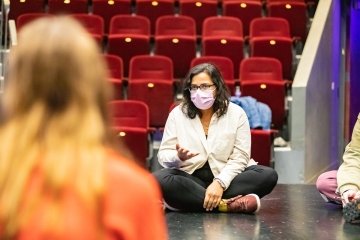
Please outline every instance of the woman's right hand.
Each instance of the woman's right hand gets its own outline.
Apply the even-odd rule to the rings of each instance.
[[[344,192],[343,192],[342,196],[342,200],[343,204],[346,204],[355,199],[359,199],[360,197],[360,191],[352,190],[354,189],[350,189],[348,190]]]
[[[179,144],[176,144],[176,149],[178,153],[178,156],[181,161],[184,161],[189,159],[195,156],[199,155],[199,153],[192,153],[188,150],[181,147],[180,146]]]

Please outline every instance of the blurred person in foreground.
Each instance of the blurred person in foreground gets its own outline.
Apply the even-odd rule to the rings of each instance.
[[[107,82],[106,68],[97,44],[81,25],[69,17],[52,17],[35,20],[22,28],[17,46],[11,50],[9,61],[9,69],[2,109],[4,115],[0,128],[0,239],[117,239],[142,240],[167,239],[166,224],[160,203],[161,192],[153,176],[129,160],[112,150],[113,144],[107,107],[111,94],[110,87]]]
[[[360,220],[360,113],[354,126],[350,143],[346,147],[343,157],[343,161],[338,170],[334,170],[322,173],[318,178],[316,184],[317,189],[326,202],[342,205],[343,209],[343,216],[347,222],[354,222]]]
[[[276,185],[278,177],[276,171],[269,167],[259,165],[250,157],[251,141],[251,136],[248,118],[241,107],[229,101],[229,94],[220,72],[214,64],[205,63],[196,66],[191,69],[184,83],[183,100],[181,104],[173,109],[170,113],[165,126],[163,138],[158,153],[158,161],[164,168],[154,173],[161,186],[164,198],[164,205],[171,210],[194,211],[202,211],[252,213],[259,211],[260,207],[260,199],[271,192]]]

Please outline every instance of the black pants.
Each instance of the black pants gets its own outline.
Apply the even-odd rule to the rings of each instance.
[[[160,184],[165,202],[170,206],[174,208],[186,211],[205,211],[203,204],[205,197],[206,188],[212,183],[214,177],[211,171],[208,162],[203,167],[197,170],[191,175],[183,171],[176,169],[169,169],[165,168],[155,172],[154,175]],[[278,176],[275,170],[269,167],[259,165],[255,165],[247,168],[241,173],[236,176],[223,194],[223,199],[226,199],[234,197],[238,195],[244,195],[252,193],[256,194],[261,198],[270,193],[277,183]]]

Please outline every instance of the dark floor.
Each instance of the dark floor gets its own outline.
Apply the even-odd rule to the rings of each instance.
[[[271,194],[265,197],[261,201],[261,210],[255,215],[216,213],[190,213],[170,212],[166,213],[166,217],[169,230],[169,240],[176,240],[181,239],[188,240],[209,240],[272,239],[302,239],[306,240],[319,239],[360,239],[360,224],[353,224],[345,223],[342,217],[342,209],[338,206],[325,203],[318,193],[314,185],[278,185]]]

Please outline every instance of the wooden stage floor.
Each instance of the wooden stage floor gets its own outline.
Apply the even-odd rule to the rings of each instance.
[[[170,240],[211,240],[272,239],[302,239],[306,240],[319,239],[360,239],[360,224],[353,224],[345,223],[342,216],[342,208],[333,204],[325,203],[317,191],[314,185],[289,185],[281,184],[276,186],[272,193],[261,199],[261,210],[255,215],[219,213],[199,213],[167,212],[166,215]]]

